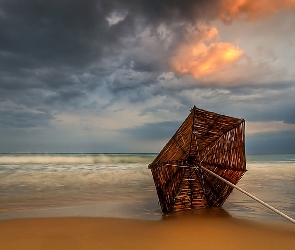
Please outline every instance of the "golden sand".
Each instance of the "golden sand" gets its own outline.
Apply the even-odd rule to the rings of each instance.
[[[0,221],[0,235],[1,249],[6,250],[14,249],[30,250],[41,249],[68,250],[83,249],[87,250],[98,249],[108,250],[109,249],[138,249],[142,250],[147,249],[167,249],[171,250],[178,249],[207,249],[227,249],[225,250],[250,249],[294,249],[295,243],[295,225],[286,223],[281,224],[259,223],[250,221],[235,219],[228,217],[203,217],[191,215],[189,216],[179,216],[158,221],[109,218],[85,218],[81,217],[59,218],[40,218],[16,219]]]

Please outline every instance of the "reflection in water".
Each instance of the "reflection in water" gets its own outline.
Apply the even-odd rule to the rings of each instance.
[[[176,218],[185,218],[183,219],[189,218],[187,219],[196,218],[194,219],[203,218],[227,218],[232,217],[230,213],[221,207],[212,207],[214,208],[202,209],[197,209],[184,211],[171,213],[162,216],[162,219],[165,220],[169,219],[168,220]]]
[[[295,217],[295,162],[286,161],[268,162],[262,162],[256,161],[248,163],[248,171],[238,184],[238,186],[244,189],[255,196],[260,199],[293,218]],[[262,220],[285,220],[270,210],[243,194],[236,190],[234,190],[223,207],[234,216],[237,216],[243,218],[258,218]]]

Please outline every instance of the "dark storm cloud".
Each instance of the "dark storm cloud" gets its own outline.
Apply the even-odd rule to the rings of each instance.
[[[12,101],[25,107],[35,106],[37,108],[41,108],[56,101],[68,101],[84,95],[83,91],[89,87],[88,83],[79,84],[72,76],[83,74],[83,69],[100,58],[102,51],[102,43],[110,44],[117,39],[112,33],[108,32],[104,9],[96,8],[96,1],[32,1],[1,1],[0,6],[1,11],[0,32],[0,83],[1,101]],[[29,117],[24,113],[23,118],[28,117],[28,124],[30,124]],[[51,116],[51,112],[47,111],[47,116]],[[14,109],[9,111],[13,113]],[[50,109],[49,105],[46,109]]]
[[[248,121],[282,121],[286,123],[295,124],[295,114],[294,110],[295,104],[295,100],[293,97],[295,90],[295,86],[294,82],[286,82],[288,83],[276,82],[278,83],[264,84],[256,84],[252,87],[250,83],[249,86],[243,86],[231,88],[230,89],[233,99],[231,100],[236,102],[235,109],[240,105],[241,107],[244,106],[243,110],[244,112],[243,117]]]
[[[0,0],[0,127],[26,128],[47,127],[56,120],[55,116],[71,111],[73,116],[80,112],[84,114],[89,111],[107,109],[115,104],[124,110],[124,104],[137,106],[146,103],[137,113],[141,116],[158,113],[158,109],[168,111],[179,117],[187,116],[190,108],[195,104],[213,111],[236,115],[244,114],[249,121],[261,120],[265,121],[280,120],[295,124],[293,93],[294,93],[293,83],[286,85],[275,84],[263,87],[252,82],[243,86],[220,86],[225,94],[212,90],[219,86],[213,81],[205,84],[187,75],[174,74],[172,78],[169,61],[179,44],[190,40],[188,28],[192,26],[197,35],[199,26],[194,26],[197,22],[208,23],[219,18],[220,1],[214,0],[94,0],[25,0]],[[171,122],[148,123],[143,126],[123,130],[122,132],[135,138],[149,140],[169,139],[181,123],[168,118]],[[231,101],[232,97],[241,95],[246,99]],[[266,91],[272,91],[270,96]],[[159,120],[160,113],[155,120]]]
[[[31,66],[36,68],[41,61],[41,66],[71,65],[80,67],[86,65],[97,58],[101,53],[101,44],[110,43],[116,39],[112,33],[108,32],[107,25],[105,18],[105,10],[97,8],[95,1],[46,1],[31,0],[27,1],[8,1],[2,2],[1,7],[4,14],[0,24],[1,35],[0,39],[1,43],[1,50],[16,56],[8,58],[7,62],[11,64],[15,62],[18,57],[25,57],[26,67]]]
[[[120,41],[122,37],[135,34],[136,31],[135,26],[142,21],[144,25],[150,25],[151,28],[156,28],[160,22],[165,22],[169,24],[175,19],[186,20],[189,18],[196,18],[201,15],[204,16],[204,7],[208,10],[213,1],[149,1],[145,0],[139,1],[100,1],[90,0],[82,1],[78,0],[48,1],[37,0],[19,1],[1,1],[1,5],[2,16],[0,24],[0,40],[2,56],[1,60],[3,68],[6,65],[22,67],[26,68],[30,67],[59,66],[67,65],[73,67],[85,67],[105,55],[104,53],[115,53],[119,51],[115,46],[123,46]],[[126,17],[115,25],[110,26],[106,18],[114,11],[126,11]],[[137,62],[137,67],[151,68],[153,66],[148,63]]]
[[[33,111],[21,110],[14,109],[12,112],[12,110],[6,111],[0,111],[0,124],[4,127],[10,128],[10,127],[15,128],[19,128],[42,127],[46,127],[50,126],[50,123],[53,118],[53,116],[47,113]]]
[[[217,1],[213,0],[209,1],[203,0],[163,0],[159,1],[155,0],[150,1],[148,0],[141,0],[137,1],[127,0],[125,1],[123,0],[122,3],[133,11],[138,12],[143,16],[150,22],[156,23],[163,22],[170,23],[174,21],[181,20],[192,21],[202,17],[209,20],[216,17],[217,12],[216,5]]]
[[[95,88],[93,82],[77,82],[77,78],[91,70],[93,64],[98,64],[103,57],[118,53],[117,47],[121,47],[119,41],[121,37],[129,32],[133,32],[131,18],[127,18],[115,27],[109,27],[106,17],[109,13],[113,4],[97,1],[46,1],[30,0],[25,2],[21,1],[1,1],[0,6],[1,11],[0,22],[0,89],[9,89],[14,92],[14,95],[20,95],[24,88],[31,88],[58,91],[64,91],[65,88],[73,88],[77,91],[82,91]],[[59,95],[64,96],[63,92]],[[99,82],[95,83],[99,86]]]
[[[57,103],[58,105],[71,104],[75,106],[76,106],[77,99],[83,98],[87,96],[82,92],[74,89],[75,90],[71,90],[71,89],[69,90],[64,90],[57,92],[49,97],[45,99],[46,104],[55,104]],[[74,100],[73,102],[71,101]]]
[[[155,31],[160,23],[167,23],[169,27],[176,20],[185,20],[204,15],[204,8],[209,9],[210,3],[206,1],[148,1],[144,0],[138,1],[101,1],[89,0],[83,1],[77,0],[49,1],[35,0],[21,1],[16,0],[12,1],[1,1],[0,6],[1,10],[0,35],[0,70],[5,73],[9,73],[15,77],[34,78],[37,70],[49,70],[53,75],[43,74],[43,78],[56,77],[53,81],[42,79],[42,75],[38,77],[40,84],[44,83],[54,87],[72,84],[71,79],[62,80],[61,74],[74,73],[78,71],[89,71],[93,64],[97,66],[106,62],[101,59],[113,56],[117,66],[112,65],[113,71],[125,67],[132,62],[134,72],[160,72],[162,65],[166,63],[167,55],[163,49],[159,58],[159,50],[151,57],[151,51],[140,51],[145,49],[142,45],[144,38],[140,39],[135,36],[145,27],[150,27],[150,37],[158,38],[157,43],[161,43]],[[124,19],[110,26],[107,19],[111,13],[121,12],[125,13]],[[122,85],[114,80],[113,89],[115,85],[121,90]],[[1,79],[1,86],[6,83],[6,79]],[[125,51],[132,51],[132,47],[138,49],[130,53]],[[173,32],[184,32],[181,27],[178,31]],[[125,53],[124,59],[119,57]],[[124,39],[128,38],[126,43]]]
[[[142,126],[122,130],[126,135],[137,140],[152,141],[160,141],[164,139],[165,140],[169,139],[176,131],[181,124],[181,121],[164,121],[166,122],[151,123],[147,123]]]
[[[294,154],[295,150],[295,133],[293,132],[287,131],[285,132],[277,132],[257,134],[251,135],[246,137],[246,152],[249,154]]]
[[[98,59],[106,51],[109,53],[113,50],[108,46],[117,44],[122,36],[134,34],[134,30],[135,22],[139,22],[144,17],[145,24],[153,25],[154,23],[167,21],[174,17],[185,19],[189,17],[197,17],[196,12],[203,13],[202,8],[196,8],[196,6],[209,6],[208,1],[104,1],[87,0],[85,1],[75,0],[51,1],[33,0],[26,1],[2,1],[1,6],[2,16],[0,26],[0,31],[1,51],[6,53],[6,60],[5,64],[11,65],[17,63],[25,63],[27,67],[31,65],[36,67],[41,61],[43,65],[68,65],[82,67]],[[110,27],[106,18],[111,12],[124,9],[127,13],[124,19],[117,24]],[[20,57],[27,58],[23,61]]]
[[[1,1],[0,6],[1,10],[0,35],[0,65],[1,77],[0,88],[10,88],[16,91],[26,88],[31,87],[32,83],[37,83],[36,88],[54,88],[58,89],[67,86],[75,87],[69,75],[78,75],[93,70],[92,64],[96,64],[94,68],[103,68],[101,72],[94,74],[103,75],[108,75],[120,68],[124,67],[125,62],[117,64],[112,70],[104,68],[99,65],[102,58],[109,58],[114,55],[113,61],[119,59],[115,56],[120,56],[125,47],[120,39],[133,35],[135,31],[135,23],[134,16],[138,15],[139,6],[135,7],[127,1],[122,3],[114,1],[46,1],[30,0],[25,2],[21,1]],[[135,71],[154,71],[157,67],[154,61],[138,58],[134,55],[126,63],[133,61]],[[109,26],[107,18],[112,11],[122,8],[122,4],[131,12],[124,19],[115,25]],[[85,84],[80,84],[83,89]],[[118,83],[119,88],[123,87]]]

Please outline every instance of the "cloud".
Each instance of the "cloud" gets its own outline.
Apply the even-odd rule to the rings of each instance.
[[[252,134],[263,133],[276,132],[281,131],[285,131],[294,132],[295,130],[295,124],[291,124],[285,123],[282,121],[276,121],[264,122],[258,121],[256,122],[246,122],[246,133],[250,135]]]
[[[2,19],[0,24],[1,32],[1,48],[0,55],[2,64],[1,69],[19,75],[24,74],[32,76],[36,72],[47,71],[51,74],[43,74],[44,79],[37,79],[57,88],[65,84],[72,85],[74,79],[68,78],[61,82],[64,73],[76,75],[95,70],[97,75],[99,67],[104,71],[98,73],[111,75],[115,71],[121,71],[124,75],[131,74],[140,77],[138,72],[148,71],[156,74],[150,79],[150,83],[164,71],[174,70],[181,73],[191,74],[195,77],[202,80],[202,76],[206,75],[210,78],[205,78],[207,82],[218,82],[219,75],[209,76],[217,72],[227,74],[230,68],[239,71],[243,66],[238,67],[233,63],[246,52],[231,43],[221,41],[217,37],[217,29],[210,25],[211,21],[222,18],[219,13],[227,13],[232,18],[237,18],[236,12],[248,13],[247,9],[258,11],[256,7],[249,7],[253,1],[229,1],[230,5],[225,1],[170,1],[166,0],[158,1],[102,1],[98,2],[91,0],[84,1],[82,5],[80,1],[42,1],[28,0],[25,5],[20,1],[15,1],[13,5],[6,1],[2,2]],[[111,81],[111,89],[115,91],[123,89],[119,80]],[[132,65],[133,72],[124,71],[128,65]],[[278,7],[287,6],[285,2]],[[230,80],[231,81],[237,80],[238,76]],[[130,81],[127,87],[133,85]],[[134,85],[142,84],[140,81]],[[86,85],[81,84],[82,88]]]
[[[92,42],[97,30],[100,33],[104,33],[106,25],[98,25],[104,20],[102,15],[98,15],[99,11],[94,7],[94,2],[88,1],[87,4],[83,4],[79,1],[61,1],[63,2],[54,1],[50,2],[29,0],[25,4],[21,1],[12,3],[6,2],[2,3],[3,9],[7,16],[1,20],[1,38],[2,50],[8,51],[19,57],[20,56],[27,59],[20,66],[25,68],[32,67],[37,67],[40,62],[43,63],[38,66],[54,66],[66,64],[79,67],[83,66],[99,56],[102,50],[96,44]],[[112,41],[108,36],[109,43]],[[107,33],[104,34],[107,40]]]
[[[292,1],[271,1],[265,2],[222,0],[171,0],[140,0],[136,1],[124,0],[83,0],[50,1],[40,0],[15,1],[1,0],[0,7],[0,126],[8,144],[10,131],[9,126],[15,130],[20,129],[11,141],[11,149],[17,142],[17,137],[26,131],[21,143],[25,147],[27,139],[37,146],[41,134],[34,132],[43,130],[42,141],[52,145],[52,151],[60,144],[66,147],[65,137],[71,137],[71,144],[80,143],[87,146],[87,141],[91,141],[91,146],[95,145],[95,141],[101,141],[100,148],[119,148],[111,141],[118,137],[124,145],[123,139],[133,138],[132,144],[136,146],[136,138],[141,141],[149,138],[149,148],[153,149],[152,139],[156,141],[167,136],[173,125],[186,116],[193,105],[224,114],[243,117],[250,122],[264,122],[281,121],[285,124],[295,124],[294,107],[294,73],[292,68],[294,40],[294,17]],[[283,129],[275,123],[277,129]],[[284,13],[278,12],[287,9]]]
[[[4,129],[5,128],[31,128],[46,127],[50,127],[53,116],[51,113],[36,109],[31,109],[9,102],[5,102],[7,103],[1,103],[0,112],[0,128]]]
[[[246,153],[251,154],[294,154],[295,150],[295,143],[294,145],[295,138],[295,134],[294,132],[286,131],[279,131],[277,132],[273,132],[257,134],[250,135],[246,137]]]
[[[222,71],[226,65],[236,62],[243,55],[243,51],[238,49],[237,47],[229,43],[219,42],[214,41],[218,36],[218,32],[216,28],[202,27],[200,31],[192,40],[185,44],[181,44],[177,50],[176,55],[172,57],[171,61],[171,65],[173,69],[181,74],[191,74],[197,79],[217,71]],[[208,45],[205,43],[209,43]]]
[[[270,80],[265,76],[272,75],[271,78],[281,77],[284,73],[288,79],[287,72],[283,72],[278,67],[274,68],[271,64],[265,61],[253,61],[251,57],[244,51],[233,44],[228,42],[222,42],[218,36],[218,32],[216,27],[212,26],[212,21],[216,20],[220,20],[228,24],[235,20],[253,21],[265,18],[277,12],[282,9],[292,8],[294,10],[295,4],[293,0],[264,2],[265,1],[239,0],[223,0],[212,7],[216,14],[215,16],[211,16],[211,19],[207,20],[207,27],[202,24],[203,17],[199,16],[195,25],[196,32],[187,31],[186,34],[186,40],[179,41],[177,47],[174,52],[174,54],[170,60],[170,64],[173,70],[181,74],[190,74],[201,83],[214,83],[224,85],[232,85],[246,77],[254,78],[261,82]],[[271,49],[262,50],[263,48],[259,51],[268,51],[267,55],[272,57],[273,60],[277,60],[278,58]],[[237,36],[234,40],[238,41]],[[188,40],[187,36],[190,36]]]
[[[123,130],[124,133],[137,140],[148,141],[164,141],[170,139],[176,131],[181,124],[181,121],[163,121],[165,122],[151,123],[147,123],[141,126],[128,128]]]
[[[232,103],[236,103],[229,112],[236,112],[233,110],[243,110],[242,116],[249,122],[256,122],[254,121],[266,122],[281,121],[286,124],[295,124],[295,115],[293,111],[295,103],[293,96],[295,89],[294,80],[293,82],[285,83],[280,82],[268,84],[258,84],[251,86],[238,86],[231,89],[231,94],[227,96],[229,104]]]
[[[242,19],[248,21],[253,21],[258,19],[265,18],[272,14],[276,13],[279,9],[295,8],[295,4],[294,0],[270,0],[272,1],[264,0],[257,1],[253,0],[220,0],[219,3],[219,8],[217,16],[223,21],[227,23],[231,22],[235,19]]]
[[[111,12],[106,18],[109,24],[109,26],[112,26],[117,24],[125,19],[128,13],[127,13],[123,11],[118,11],[114,10],[116,11]]]

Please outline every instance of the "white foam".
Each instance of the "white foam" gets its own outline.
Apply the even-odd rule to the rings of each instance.
[[[142,155],[136,154],[10,154],[4,154],[0,156],[0,164],[84,164],[107,163],[149,163],[153,160],[155,156],[151,154]]]

